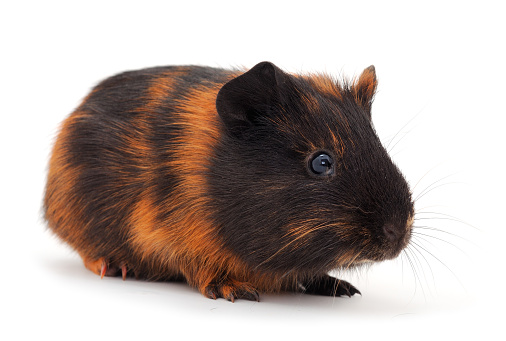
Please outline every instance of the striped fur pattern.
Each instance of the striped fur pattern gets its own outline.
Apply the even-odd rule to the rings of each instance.
[[[377,83],[374,68],[369,66],[354,82],[339,82],[326,75],[291,75],[264,61],[247,72],[196,66],[169,66],[126,72],[107,79],[94,88],[79,107],[63,122],[51,156],[44,205],[46,219],[50,228],[81,255],[87,268],[100,275],[133,275],[150,280],[184,280],[210,298],[244,299],[258,300],[258,292],[278,292],[282,290],[297,290],[326,295],[352,295],[359,292],[350,284],[328,276],[327,271],[395,257],[409,242],[414,207],[408,185],[381,145],[372,127],[370,109]],[[332,159],[331,174],[319,177],[311,170],[311,161],[322,152]]]

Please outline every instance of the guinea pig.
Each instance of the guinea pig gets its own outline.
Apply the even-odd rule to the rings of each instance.
[[[329,271],[395,258],[410,241],[414,212],[414,205],[408,184],[381,144],[371,121],[371,106],[377,85],[375,67],[369,66],[354,81],[339,81],[322,74],[288,74],[269,62],[263,62],[246,71],[196,66],[166,66],[121,73],[99,83],[61,126],[50,159],[44,201],[44,212],[49,228],[80,254],[87,269],[101,276],[132,276],[149,280],[183,280],[209,298],[259,300],[259,293],[293,291],[332,296],[351,296],[360,292],[350,283],[330,276]]]

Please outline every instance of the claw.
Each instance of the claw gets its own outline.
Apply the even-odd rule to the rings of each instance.
[[[105,275],[107,271],[107,265],[105,261],[102,261],[102,262],[100,275],[102,280]]]
[[[207,297],[215,300],[217,299],[216,292],[216,288],[214,286],[210,285],[211,286],[206,287],[205,292]]]
[[[247,299],[247,300],[260,302],[260,300],[258,292],[255,290],[256,291],[245,293],[243,297],[243,298]]]
[[[127,267],[124,263],[121,267],[122,278],[124,282],[125,281],[127,276]]]

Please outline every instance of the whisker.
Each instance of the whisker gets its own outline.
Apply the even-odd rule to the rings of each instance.
[[[448,244],[454,247],[464,254],[464,255],[468,256],[468,254],[463,250],[454,244],[450,242],[440,238],[427,234],[426,234],[419,232],[414,232],[412,233],[420,237],[421,236],[432,238]]]
[[[454,174],[450,174],[438,179],[425,187],[419,194],[420,195],[424,193],[426,191],[432,186],[444,180],[449,178],[450,177],[455,175],[457,173],[452,173]],[[422,179],[420,179],[415,186],[416,187],[421,180]],[[414,186],[412,190],[413,192],[414,188]],[[425,173],[428,174],[428,173],[429,172]],[[430,170],[429,171],[430,173]],[[416,202],[416,199],[415,200]]]
[[[405,254],[409,264],[410,264],[412,270],[415,286],[415,288],[412,296],[410,302],[413,301],[417,291],[417,279],[419,283],[420,282],[415,268],[409,254],[408,253],[409,248],[405,248],[406,252]]]
[[[454,218],[456,218],[456,217],[449,214],[443,213],[442,212],[428,211],[417,210],[415,213],[418,214],[433,214],[442,215]]]
[[[457,234],[447,231],[429,226],[419,225],[413,225],[413,229],[416,230],[418,229],[435,231],[439,233],[443,233],[463,240],[477,247],[479,247],[477,244],[472,241]]]
[[[467,292],[466,288],[464,286],[460,280],[456,275],[448,266],[432,253],[422,246],[413,241],[411,241],[412,243],[416,245],[422,249],[435,259],[447,269],[455,278],[459,283],[463,289]]]
[[[418,233],[419,234],[415,234],[413,231],[413,238],[419,238],[417,239],[422,240],[434,247],[436,247],[436,245],[434,245],[430,240],[424,239],[426,238],[422,235]]]
[[[416,218],[415,216],[414,220],[416,221],[425,220],[447,220],[461,223],[462,224],[466,225],[475,229],[479,231],[481,231],[480,229],[475,226],[465,222],[457,218],[445,217],[424,217]]]
[[[315,231],[319,230],[323,228],[328,228],[328,226],[323,224],[314,227],[293,239],[289,241],[269,257],[265,260],[256,266],[255,269],[256,269],[263,265],[272,259],[281,252],[289,246],[302,238],[306,237],[309,234]]]
[[[417,274],[419,270],[423,276],[424,280],[426,284],[428,283],[427,280],[422,264],[419,259],[418,256],[413,250],[409,249],[408,249],[414,259],[415,259],[414,263],[415,265],[418,269]],[[420,287],[422,291],[424,298],[425,302],[426,301],[426,297],[425,293],[424,286],[421,280],[422,276],[418,275],[419,283],[420,283]]]
[[[390,145],[395,139],[402,130],[417,117],[420,115],[427,105],[427,103],[425,106],[421,108],[419,112],[410,119],[407,123],[402,126],[392,138],[389,142],[385,149],[389,150],[389,147]]]
[[[393,154],[391,154],[397,144],[403,140],[410,132],[411,134],[412,129],[411,129],[408,131],[403,133],[403,134],[393,146],[389,149],[388,148],[388,152],[391,156]],[[391,143],[390,141],[389,145]],[[393,156],[395,156],[394,154]]]
[[[430,169],[418,180],[412,188],[411,190],[414,191],[418,185],[427,175],[435,169],[443,164],[443,162],[441,162]]]
[[[459,218],[452,215],[440,212],[424,211],[417,211],[416,213],[415,211],[415,216],[418,215],[429,214],[433,214],[442,216],[454,219],[454,220],[462,223],[473,227],[477,229],[476,227]]]
[[[404,256],[406,251],[404,250],[402,250],[402,254],[401,258],[400,256],[401,262],[401,283],[404,284],[404,261],[402,255],[403,256]]]
[[[427,259],[423,254],[417,247],[416,245],[413,245],[414,250],[418,252],[425,261],[425,262],[427,265],[431,274],[432,279],[434,287],[437,293],[436,285],[435,281],[435,277],[431,267],[430,264]],[[430,293],[430,288],[428,285],[429,291]]]
[[[454,233],[452,233],[448,231],[434,227],[426,225],[412,225],[412,227],[414,230],[416,229],[431,230],[439,232],[448,234],[457,237],[462,238],[464,238]]]
[[[462,182],[458,182],[454,181],[455,182],[449,182],[445,183],[435,186],[435,182],[429,186],[421,193],[414,199],[415,202],[419,200],[429,193],[438,188],[445,186],[456,184],[462,184]],[[430,186],[433,186],[433,187],[429,189]]]
[[[441,207],[447,207],[443,205],[427,205],[429,206],[425,206],[421,208],[418,208],[415,213],[420,212],[424,212],[423,210],[430,208]]]
[[[407,253],[406,249],[403,249],[402,252],[401,259],[404,264],[404,262],[403,258],[406,258],[406,261],[409,265],[410,261],[409,256]],[[410,302],[413,300],[416,293],[416,279],[413,275],[413,277],[415,280],[415,289],[412,296],[410,300]],[[404,283],[404,270],[402,273],[402,283]]]

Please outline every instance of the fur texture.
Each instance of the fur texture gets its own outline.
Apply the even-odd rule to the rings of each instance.
[[[246,72],[194,66],[160,67],[123,73],[101,82],[63,123],[51,156],[44,206],[49,227],[80,254],[89,269],[100,275],[130,274],[152,280],[183,279],[209,297],[258,299],[258,293],[301,289],[311,293],[330,295],[351,295],[358,292],[352,285],[328,276],[327,271],[395,257],[409,241],[413,214],[411,195],[407,183],[382,146],[373,129],[370,109],[377,83],[374,67],[367,68],[358,79],[350,84],[340,83],[325,75],[289,75],[267,61]],[[314,157],[323,153],[332,161],[327,175],[316,174],[311,167]]]

